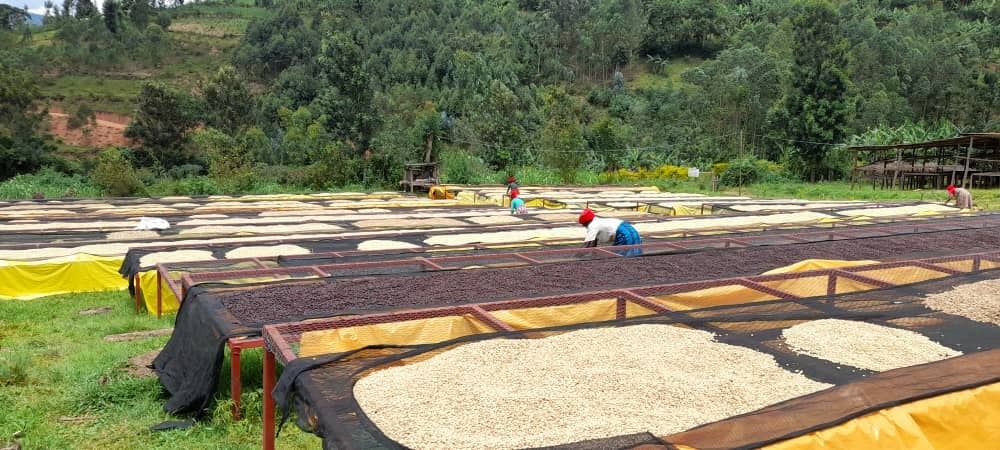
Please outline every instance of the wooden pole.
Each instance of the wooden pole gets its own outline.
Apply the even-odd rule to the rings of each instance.
[[[743,161],[743,134],[741,129],[740,136],[740,144],[739,148],[740,160]],[[738,196],[742,196],[742,184],[743,180],[742,173],[742,169],[739,172],[739,179]]]
[[[858,160],[860,156],[858,151],[855,151],[855,156],[851,172],[851,183],[850,188],[852,191],[854,190],[856,173],[858,169]]]
[[[970,163],[971,153],[973,146],[974,137],[970,137],[970,140],[965,160],[965,165],[963,174],[962,187],[967,189],[966,182],[968,175]]]
[[[953,165],[953,169],[952,172],[951,177],[948,184],[952,184],[953,185],[955,181],[957,166],[959,159],[959,157],[956,149],[955,161],[955,165]]]
[[[896,161],[895,166],[893,172],[894,172],[892,181],[890,185],[890,189],[895,189],[897,180],[902,165],[901,162],[901,149],[897,149]]]
[[[275,376],[276,362],[275,355],[265,347],[263,367],[263,412],[262,425],[263,431],[263,450],[275,450],[275,402],[272,396],[276,381]]]
[[[886,188],[887,183],[888,175],[887,177],[888,169],[888,152],[882,155],[883,163],[883,171],[881,175],[882,189]]]

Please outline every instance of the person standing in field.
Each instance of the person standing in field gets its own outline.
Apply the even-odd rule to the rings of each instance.
[[[579,217],[579,223],[588,229],[587,231],[583,247],[587,248],[610,244],[616,246],[637,245],[642,243],[639,233],[631,224],[620,219],[596,217],[595,213],[588,208],[583,210]],[[623,256],[637,256],[642,254],[642,249],[633,248],[617,252]]]
[[[946,205],[953,200],[955,200],[957,209],[971,209],[973,206],[972,194],[967,190],[961,187],[957,188],[951,184],[947,188],[949,197],[944,204]]]
[[[513,201],[513,197],[514,198],[519,196],[519,186],[516,181],[515,177],[511,176],[508,178],[507,189],[506,194],[510,196]]]

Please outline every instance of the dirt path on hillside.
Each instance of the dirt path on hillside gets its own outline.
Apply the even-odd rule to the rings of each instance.
[[[124,132],[131,118],[123,115],[101,112],[96,112],[96,122],[89,134],[84,132],[84,127],[76,129],[69,129],[68,124],[69,115],[59,107],[52,107],[49,111],[49,132],[69,145],[89,147],[129,146],[132,141],[124,136]]]

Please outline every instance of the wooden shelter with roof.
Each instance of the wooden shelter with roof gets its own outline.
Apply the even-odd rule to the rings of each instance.
[[[971,187],[989,187],[1000,186],[1000,133],[989,133],[963,133],[956,137],[922,142],[885,145],[853,146],[847,148],[854,153],[854,164],[851,175],[851,185],[871,180],[872,187],[911,189],[928,187],[941,190],[949,184]]]

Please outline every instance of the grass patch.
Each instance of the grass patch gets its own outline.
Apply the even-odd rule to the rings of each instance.
[[[40,79],[39,88],[42,96],[51,100],[70,105],[85,103],[89,104],[94,110],[129,115],[134,112],[137,97],[146,80],[137,77],[131,78],[112,78],[105,75],[60,75],[62,76]]]
[[[97,197],[101,195],[101,190],[79,175],[69,176],[50,169],[44,169],[34,174],[21,174],[0,183],[0,200],[31,199],[35,193],[39,192],[45,195],[45,198],[60,198],[72,193],[71,197]]]
[[[792,198],[810,200],[849,200],[880,201],[910,201],[943,202],[948,198],[946,190],[903,190],[873,189],[869,186],[857,186],[852,190],[848,181],[838,182],[820,182],[816,183],[794,182],[752,184],[743,190],[744,195],[760,198]],[[983,209],[992,210],[1000,209],[1000,189],[971,189],[974,203]],[[730,188],[727,192],[735,193],[737,191]]]
[[[86,103],[98,111],[130,115],[135,112],[138,95],[146,82],[155,80],[185,91],[195,88],[231,59],[231,53],[238,43],[249,19],[227,19],[211,17],[177,20],[182,28],[187,24],[205,32],[205,34],[172,31],[168,34],[170,42],[164,43],[164,50],[156,67],[147,67],[140,64],[130,67],[116,68],[112,73],[89,70],[85,73],[65,74],[41,78],[39,82],[40,95],[50,101],[71,105]]]
[[[169,32],[175,50],[165,56],[155,75],[156,79],[177,87],[190,88],[195,87],[217,71],[219,67],[228,63],[231,59],[231,52],[239,43],[239,37],[231,37],[223,38],[184,32]]]
[[[222,391],[218,394],[220,401],[211,417],[189,429],[151,433],[147,427],[163,421],[178,419],[163,412],[164,398],[156,378],[135,378],[124,371],[129,358],[163,347],[168,337],[158,337],[126,342],[105,342],[102,337],[109,334],[165,328],[172,325],[173,318],[157,319],[149,314],[135,315],[126,292],[102,292],[58,296],[28,301],[0,300],[0,403],[5,408],[0,416],[0,446],[17,433],[22,448],[60,448],[155,449],[200,448],[255,449],[261,446],[261,360],[259,352],[244,352],[245,420],[235,423],[230,419],[228,395]],[[285,428],[278,440],[279,448],[318,448],[319,440],[314,436],[300,431],[293,425]],[[114,307],[111,313],[81,317],[77,311],[102,306]],[[219,386],[228,386],[228,378],[224,378]]]
[[[45,47],[54,45],[56,42],[56,38],[57,30],[51,30],[39,32],[33,32],[30,44],[31,47]]]
[[[694,67],[701,65],[704,61],[703,59],[691,57],[685,57],[672,59],[666,64],[666,73],[653,73],[646,71],[636,73],[635,78],[626,85],[631,89],[643,90],[663,88],[671,84],[674,86],[680,86],[684,84],[681,78],[682,73]],[[646,65],[635,65],[640,70],[647,70],[653,63]]]
[[[205,16],[199,16],[197,17],[188,17],[176,20],[169,26],[169,31],[176,33],[188,33],[192,34],[223,38],[232,37],[238,37],[243,35],[251,19],[244,18]]]
[[[269,13],[267,8],[255,7],[253,0],[237,0],[228,5],[220,2],[190,3],[170,9],[175,18],[198,16],[210,16],[233,17],[244,18],[249,19],[266,17]]]

